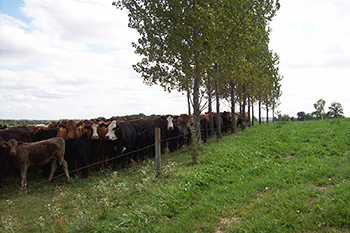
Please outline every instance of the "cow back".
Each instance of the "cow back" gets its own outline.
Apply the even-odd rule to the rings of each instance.
[[[33,134],[32,141],[35,142],[36,142],[49,139],[57,136],[58,132],[58,128],[56,126],[55,128],[51,128],[46,130],[41,130],[37,133],[34,136]]]
[[[29,142],[33,141],[32,140],[31,137],[31,133],[27,127],[13,127],[1,130],[0,131],[0,135],[5,141],[9,141],[10,139],[14,139],[18,141]]]
[[[51,160],[55,160],[62,161],[65,151],[65,143],[64,139],[55,137],[53,138],[37,142],[28,143],[24,143],[23,145],[16,147],[16,158],[20,163],[29,163],[29,165],[43,165],[47,163]]]

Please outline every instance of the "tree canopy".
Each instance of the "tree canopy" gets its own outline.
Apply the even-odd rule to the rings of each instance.
[[[278,55],[268,49],[270,28],[269,23],[275,15],[280,6],[278,0],[184,0],[171,1],[167,0],[119,0],[112,3],[119,9],[126,9],[129,16],[129,27],[136,29],[140,35],[139,41],[132,43],[136,53],[141,56],[141,61],[132,66],[143,78],[144,83],[148,85],[159,85],[169,92],[173,90],[186,91],[191,95],[195,119],[196,132],[199,132],[200,98],[200,90],[215,80],[218,86],[216,91],[223,94],[216,98],[229,97],[235,100],[242,101],[249,97],[255,100],[259,100],[270,106],[277,103],[280,96],[280,85],[281,77],[278,73]],[[228,94],[231,86],[237,88],[233,97]],[[207,78],[210,70],[215,71],[210,73],[216,75],[214,79]]]

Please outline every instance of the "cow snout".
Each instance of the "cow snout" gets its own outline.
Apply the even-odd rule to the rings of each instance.
[[[168,127],[168,131],[169,129],[170,131],[174,129],[173,127]]]
[[[16,155],[16,151],[11,151],[10,154],[11,156],[15,156]]]
[[[93,134],[92,139],[95,140],[99,139],[99,136],[98,135],[94,135]]]
[[[106,134],[105,139],[109,140],[111,138],[107,135]]]

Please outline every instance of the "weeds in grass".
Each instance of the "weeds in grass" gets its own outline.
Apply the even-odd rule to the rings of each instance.
[[[289,122],[251,127],[246,131],[226,136],[220,141],[208,139],[208,143],[202,145],[201,154],[196,165],[193,164],[192,153],[193,147],[187,147],[178,152],[162,155],[161,175],[156,178],[154,160],[147,160],[134,165],[127,169],[115,172],[105,171],[93,173],[87,180],[74,179],[68,184],[56,181],[18,195],[14,194],[0,201],[1,219],[0,231],[9,232],[31,231],[38,232],[199,232],[350,232],[350,199],[348,193],[350,189],[350,119],[305,122]]]

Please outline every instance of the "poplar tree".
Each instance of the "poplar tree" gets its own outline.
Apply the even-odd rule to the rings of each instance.
[[[143,77],[144,84],[150,85],[161,85],[166,91],[179,90],[191,94],[195,120],[194,124],[196,143],[200,141],[200,88],[204,86],[207,70],[216,66],[221,72],[228,63],[236,64],[236,74],[240,68],[239,64],[245,63],[241,55],[245,49],[249,49],[251,39],[261,27],[265,26],[267,21],[272,19],[279,7],[279,0],[175,0],[119,0],[112,3],[119,9],[126,9],[129,17],[129,27],[136,29],[140,35],[139,41],[132,43],[136,53],[143,59],[132,67]],[[217,83],[222,83],[224,78],[216,76]],[[225,71],[219,73],[229,73]]]

